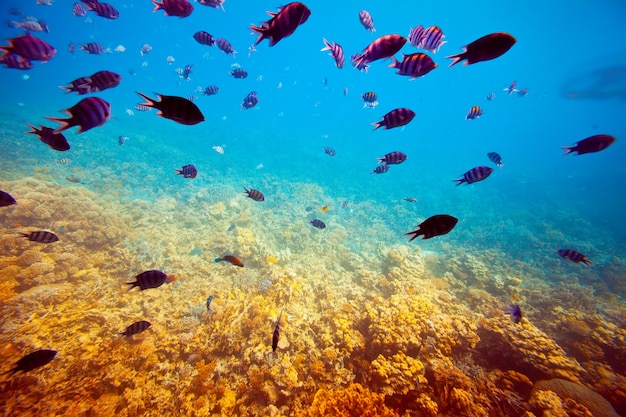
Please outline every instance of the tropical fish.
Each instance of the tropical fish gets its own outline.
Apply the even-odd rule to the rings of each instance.
[[[428,55],[421,53],[408,54],[402,54],[403,58],[402,62],[398,61],[395,57],[392,56],[392,63],[387,67],[392,68],[397,68],[398,70],[395,74],[409,76],[414,79],[425,75],[437,67],[437,65]]]
[[[107,3],[102,3],[96,0],[90,3],[85,2],[87,6],[87,10],[95,12],[98,16],[103,17],[107,19],[117,19],[119,16],[119,12],[111,5]]]
[[[390,168],[388,164],[385,163],[385,164],[380,165],[375,168],[372,171],[371,169],[371,173],[380,174],[388,172]]]
[[[213,295],[211,295],[207,298],[206,302],[206,306],[207,310],[209,313],[213,313],[213,312],[210,306],[213,299],[214,298]]]
[[[34,36],[33,37],[28,31],[26,34],[9,40],[9,46],[0,46],[1,49],[11,54],[16,54],[29,61],[39,61],[46,62],[52,59],[56,53],[56,49],[46,42]]]
[[[489,152],[487,155],[490,161],[492,161],[496,166],[501,167],[503,166],[502,158],[501,157],[498,153],[494,152]]]
[[[345,59],[343,49],[340,45],[335,42],[331,43],[324,38],[323,41],[326,46],[319,51],[330,51],[329,57],[330,56],[335,60],[337,68],[342,69],[344,66]]]
[[[422,35],[420,44],[421,48],[427,51],[434,53],[438,52],[439,48],[447,42],[442,40],[445,36],[439,27],[435,26],[431,26],[424,30]]]
[[[82,44],[80,47],[81,50],[85,50],[88,54],[101,55],[105,51],[104,47],[100,44],[96,42],[89,42],[91,43]]]
[[[83,17],[86,15],[87,11],[87,10],[82,4],[77,2],[73,6],[73,12],[74,16],[79,17]]]
[[[483,113],[482,109],[478,106],[473,106],[468,112],[465,118],[465,120],[471,120],[479,118]]]
[[[240,267],[244,267],[244,265],[240,258],[237,257],[233,255],[225,255],[214,259],[214,263],[218,263],[222,261],[225,261],[233,265]]]
[[[374,130],[384,126],[386,130],[402,126],[407,124],[414,118],[416,114],[411,110],[407,108],[398,108],[389,112],[383,116],[383,120],[379,122],[372,123],[372,126],[376,126]]]
[[[354,67],[360,70],[367,70],[369,63],[381,59],[391,57],[401,49],[407,41],[407,39],[397,34],[390,34],[377,38],[364,49],[362,54],[356,54],[351,57],[351,61]]]
[[[246,193],[248,197],[254,200],[254,201],[261,202],[265,200],[263,193],[257,190],[253,189],[246,189],[244,186],[244,193]]]
[[[57,235],[51,232],[47,231],[33,231],[35,232],[25,233],[20,232],[21,236],[26,238],[31,241],[42,243],[52,243],[60,240]]]
[[[524,97],[528,95],[528,89],[524,87],[517,91],[517,96],[520,97]]]
[[[193,36],[194,39],[199,43],[203,45],[212,46],[215,44],[215,41],[211,34],[205,31],[197,31]]]
[[[367,30],[371,32],[375,32],[376,30],[374,26],[374,23],[370,13],[365,10],[363,10],[359,12],[359,19],[361,23],[364,27]]]
[[[60,86],[58,87],[64,89],[66,93],[77,92],[78,95],[82,95],[87,94],[91,92],[91,81],[90,77],[81,77],[74,80],[67,86]]]
[[[362,94],[361,99],[363,100],[364,104],[364,108],[366,107],[375,108],[378,104],[377,98],[378,100],[378,98],[376,93],[372,91]]]
[[[568,249],[560,249],[556,251],[558,255],[565,259],[572,261],[576,263],[584,263],[585,265],[589,265],[593,262],[591,260],[587,259],[586,255],[583,254],[574,250]]]
[[[157,115],[174,121],[181,124],[188,125],[195,125],[205,120],[205,119],[199,108],[192,102],[182,97],[174,96],[169,96],[157,94],[159,101],[154,100],[139,92],[136,93],[147,101],[139,105],[155,108],[159,110]]]
[[[66,180],[73,183],[81,183],[81,181],[78,177],[70,176],[71,177],[66,177]]]
[[[74,106],[63,111],[67,113],[72,117],[66,119],[53,117],[46,117],[47,119],[58,122],[62,125],[55,130],[56,134],[74,126],[79,126],[77,133],[81,133],[102,125],[110,119],[111,115],[111,107],[109,103],[98,97],[89,97],[82,100]]]
[[[247,110],[257,105],[259,101],[259,100],[257,95],[255,91],[252,91],[242,100],[241,107]]]
[[[512,93],[519,91],[515,88],[517,84],[518,83],[514,80],[515,81],[512,81],[508,87],[503,89],[503,91],[507,91],[509,95],[514,94]]]
[[[349,205],[350,204],[349,201],[347,201],[347,200],[343,202],[341,206],[342,209],[346,209]]]
[[[120,334],[127,337],[133,335],[138,334],[148,329],[151,325],[151,323],[147,321],[143,320],[141,320],[130,325]]]
[[[155,6],[153,12],[163,9],[165,12],[165,16],[176,16],[182,18],[187,17],[193,12],[194,8],[192,4],[187,0],[164,0],[160,3],[156,0],[152,0],[152,2]]]
[[[198,173],[198,172],[196,168],[193,164],[183,166],[181,169],[173,168],[177,171],[177,175],[183,175],[184,178],[188,178],[192,179],[196,177]]]
[[[38,135],[40,141],[44,143],[54,150],[63,152],[69,150],[70,146],[66,139],[64,135],[60,133],[54,133],[54,129],[48,127],[42,126],[37,128],[27,122],[27,124],[32,130],[25,133]]]
[[[408,36],[408,40],[411,45],[417,48],[419,48],[422,46],[422,42],[424,37],[424,29],[422,25],[420,25],[414,28],[410,28],[410,31]]]
[[[172,56],[167,56],[166,58],[166,62],[169,66],[170,65],[175,62],[175,58]]]
[[[67,165],[71,164],[71,159],[67,158],[63,158],[59,159],[55,159],[55,162],[60,164]]]
[[[513,323],[517,324],[521,321],[522,317],[522,313],[520,308],[519,305],[515,304],[511,304],[506,307],[505,312],[510,315],[511,319]]]
[[[32,62],[18,55],[14,54],[7,53],[0,57],[0,61],[6,68],[24,70],[31,70],[34,66]]]
[[[107,89],[113,88],[119,85],[122,78],[121,75],[114,72],[104,70],[106,71],[99,71],[93,74],[89,77],[90,81],[89,85],[91,93],[96,92],[103,91]]]
[[[493,101],[496,97],[496,94],[492,92],[493,93],[491,93],[486,96],[485,95],[485,99],[489,101]]]
[[[449,67],[465,60],[464,65],[468,65],[484,61],[492,60],[504,54],[516,43],[516,39],[509,34],[502,32],[498,32],[487,35],[480,38],[463,47],[464,52],[446,57],[453,60]]]
[[[216,145],[211,148],[214,150],[219,154],[224,154],[224,150],[222,146]]]
[[[322,221],[318,219],[312,219],[314,220],[309,220],[309,223],[314,227],[318,229],[322,229],[326,228],[326,224]]]
[[[151,288],[157,288],[167,282],[168,283],[174,282],[179,278],[175,275],[168,275],[161,271],[157,270],[148,270],[136,276],[136,281],[125,283],[131,286],[129,290],[135,287],[139,287],[141,291]]]
[[[177,68],[175,71],[179,74],[180,78],[182,78],[188,81],[190,80],[190,76],[193,71],[193,65],[187,65],[183,68]]]
[[[229,75],[233,77],[233,78],[242,79],[246,78],[248,75],[247,71],[241,68],[237,68],[230,72],[229,71]]]
[[[272,19],[263,23],[259,26],[253,25],[248,26],[252,31],[258,33],[259,35],[255,43],[256,46],[264,39],[268,39],[270,48],[281,40],[293,34],[298,26],[305,23],[312,12],[303,3],[297,2],[293,2],[279,8],[278,12],[268,12]]]
[[[415,203],[418,201],[416,198],[412,197],[408,197],[403,199],[408,202]]]
[[[143,44],[140,50],[140,55],[143,56],[147,54],[152,51],[152,46],[149,44]]]
[[[4,373],[10,373],[12,375],[20,371],[24,373],[28,372],[45,365],[52,361],[56,355],[57,351],[53,350],[49,350],[41,349],[26,355],[16,362],[16,366],[10,370]]]
[[[16,204],[17,203],[15,199],[8,193],[3,191],[0,191],[0,207],[4,207]]]
[[[218,93],[219,91],[219,87],[213,85],[205,88],[204,92],[203,90],[203,95],[214,95]]]
[[[223,4],[226,0],[198,0],[199,3],[203,5],[215,8],[220,8],[224,12],[224,8]]]
[[[123,136],[119,136],[118,139],[118,143],[121,147],[122,146],[126,143],[125,142],[129,140],[129,137]]]
[[[409,242],[413,240],[418,236],[423,235],[423,240],[438,236],[444,235],[450,232],[454,228],[458,221],[458,219],[452,216],[445,214],[438,215],[435,215],[430,217],[423,222],[416,226],[416,230],[404,234],[411,236]]]
[[[578,142],[576,142],[574,146],[567,146],[561,147],[566,150],[564,155],[575,152],[579,155],[590,153],[598,152],[603,150],[607,148],[615,142],[616,138],[612,136],[605,134],[600,134],[589,137]]]
[[[493,172],[493,168],[485,166],[479,166],[474,168],[473,168],[463,174],[463,178],[453,180],[457,182],[457,186],[463,183],[469,184],[484,180]]]
[[[329,147],[324,147],[322,148],[325,153],[330,156],[336,156],[336,152],[333,148]]]
[[[398,151],[394,151],[385,155],[386,156],[378,158],[376,159],[380,162],[378,163],[393,164],[399,164],[403,162],[407,159],[407,155],[402,152]]]
[[[216,40],[216,44],[218,48],[228,55],[233,55],[233,57],[235,57],[237,52],[235,51],[230,43],[230,42],[223,38],[219,38]]]
[[[326,211],[330,210],[330,206],[324,205],[326,206],[321,207],[320,210],[323,213],[328,212]]]
[[[143,112],[147,111],[151,111],[152,108],[141,104],[136,104],[134,107],[135,110]]]

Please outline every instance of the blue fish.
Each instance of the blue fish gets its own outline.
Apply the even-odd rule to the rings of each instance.
[[[507,306],[505,312],[510,315],[512,321],[516,324],[520,322],[522,318],[522,313],[520,307],[516,304],[512,304]]]

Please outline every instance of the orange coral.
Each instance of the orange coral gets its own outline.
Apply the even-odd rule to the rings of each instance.
[[[397,417],[396,413],[384,405],[384,396],[367,390],[357,383],[342,389],[334,390],[328,390],[322,389],[318,390],[311,405],[308,409],[296,412],[296,417],[325,417],[329,416],[338,417],[351,417],[355,416],[364,417]]]

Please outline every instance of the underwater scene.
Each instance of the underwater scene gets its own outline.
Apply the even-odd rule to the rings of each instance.
[[[0,211],[0,406],[2,416],[340,416],[595,417],[626,416],[626,149],[626,25],[626,4],[620,0],[503,2],[311,1],[286,3],[243,0],[6,0],[1,4]]]

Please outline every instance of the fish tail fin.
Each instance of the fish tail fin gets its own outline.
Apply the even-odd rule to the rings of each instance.
[[[456,179],[452,181],[456,182],[456,186],[457,186],[465,182],[465,179],[463,178],[459,178],[461,179]]]
[[[74,121],[70,118],[66,118],[48,117],[44,117],[47,119],[55,122],[60,123],[60,126],[55,129],[54,132],[56,134],[61,132],[75,125],[73,122]]]
[[[127,282],[126,284],[132,286],[129,289],[129,291],[134,288],[134,287],[140,285],[136,282]]]
[[[267,33],[268,27],[264,26],[265,25],[259,26],[251,24],[249,27],[253,32],[259,34],[259,35],[256,40],[254,45],[258,45],[263,39],[267,37]]]
[[[565,149],[565,153],[562,155],[564,156],[574,152],[575,151],[574,147],[567,146],[563,146],[562,149]]]
[[[406,233],[404,234],[410,236],[412,237],[409,239],[409,243],[410,242],[422,234],[418,227],[418,229],[417,230]]]
[[[28,238],[29,236],[29,234],[21,232],[17,232],[21,235],[19,236],[22,237]]]
[[[214,259],[215,264],[216,263],[218,263],[224,259],[222,258],[218,258],[220,257]]]
[[[451,67],[457,64],[466,58],[466,53],[464,50],[464,52],[446,57],[446,58],[454,60],[450,63],[449,67]]]
[[[163,9],[163,4],[156,1],[157,0],[152,0],[153,5],[154,3],[155,9],[154,7],[153,12],[155,12],[161,9]]]
[[[174,168],[174,170],[178,173],[175,175],[179,175],[183,174],[183,170],[182,169]]]
[[[140,105],[154,108],[158,108],[156,106],[157,101],[137,91],[136,93],[142,97],[145,101],[144,103],[140,103]]]
[[[39,130],[34,126],[27,122],[26,123],[32,130],[25,133],[30,134],[38,134],[39,132]]]
[[[376,130],[384,125],[384,122],[380,121],[382,122],[377,122],[371,123],[371,126],[374,126],[374,130]]]
[[[585,265],[589,266],[592,262],[591,260],[585,258],[585,259],[582,260],[582,261]]]
[[[319,51],[321,52],[333,49],[332,48],[331,45],[325,38],[324,39],[323,37],[323,41],[325,45],[326,46]]]

